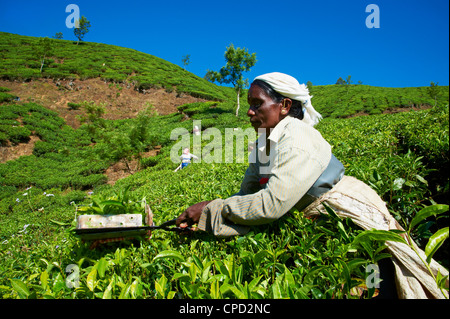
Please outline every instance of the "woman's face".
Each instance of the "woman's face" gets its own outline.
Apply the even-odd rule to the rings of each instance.
[[[268,134],[270,129],[275,127],[281,120],[285,115],[282,110],[283,103],[278,103],[274,102],[270,96],[266,94],[264,90],[259,87],[258,85],[252,84],[248,92],[248,98],[249,108],[247,114],[249,116],[251,124],[257,132],[259,128],[260,129],[266,129]]]

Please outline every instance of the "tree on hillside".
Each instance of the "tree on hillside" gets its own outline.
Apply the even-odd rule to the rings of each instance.
[[[348,75],[345,81],[344,79],[343,81],[342,77],[339,78],[336,83],[338,85],[349,85],[353,84],[353,83],[351,79],[351,75]],[[359,81],[359,82],[363,83],[360,81]]]
[[[256,64],[256,53],[249,54],[247,48],[235,48],[232,43],[226,50],[225,55],[226,65],[221,68],[219,72],[208,70],[205,77],[208,81],[228,84],[232,84],[237,93],[237,103],[236,116],[238,116],[240,105],[240,91],[249,85],[248,79],[244,79],[242,73],[247,72]]]
[[[78,25],[78,27],[75,27],[74,30],[74,35],[78,38],[77,45],[78,45],[80,41],[82,41],[85,35],[85,34],[89,32],[89,28],[91,27],[90,23],[85,16],[82,16],[81,19],[77,20],[75,24],[76,25]]]
[[[336,83],[338,85],[345,85],[346,82],[341,78],[343,77],[339,77],[339,78]]]
[[[51,41],[50,39],[46,37],[47,38],[40,38],[37,44],[33,45],[32,48],[34,54],[39,61],[41,65],[40,68],[40,73],[42,73],[42,71],[45,61],[45,59],[51,55],[53,50]]]
[[[190,56],[189,54],[185,56],[183,56],[182,60],[184,67],[185,71],[186,70],[186,66],[190,64]]]
[[[435,83],[431,81],[430,86],[428,89],[428,93],[432,99],[433,98],[435,101],[435,107],[437,104],[437,99],[439,91],[438,86],[438,82]]]
[[[55,39],[63,39],[63,33],[62,32],[58,32],[55,34],[56,35],[52,37]]]
[[[93,101],[89,102],[86,101],[81,103],[85,111],[85,115],[78,118],[81,125],[86,124],[87,131],[90,135],[93,142],[96,142],[96,139],[101,138],[103,132],[106,127],[106,120],[101,117],[105,114],[105,105],[96,105]]]
[[[351,85],[352,84],[351,75],[348,75],[348,76],[345,82],[347,86],[348,85]]]

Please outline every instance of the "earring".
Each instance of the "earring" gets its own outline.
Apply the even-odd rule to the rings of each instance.
[[[283,99],[283,104],[281,113],[283,114],[287,114],[288,110],[287,112],[286,106],[285,103],[286,105],[285,101],[286,103],[286,99]]]

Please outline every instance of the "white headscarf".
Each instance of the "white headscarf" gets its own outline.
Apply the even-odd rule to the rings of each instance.
[[[304,84],[300,84],[296,79],[289,75],[277,72],[273,72],[258,76],[253,80],[259,80],[263,81],[267,83],[277,92],[284,96],[301,102],[305,110],[303,119],[302,121],[312,126],[316,125],[322,117],[313,107],[311,103],[311,98],[314,97],[310,95],[307,86]]]

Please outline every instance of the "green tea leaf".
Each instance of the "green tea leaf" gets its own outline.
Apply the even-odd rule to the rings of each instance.
[[[219,281],[215,280],[211,283],[210,293],[212,298],[215,299],[219,299],[220,297]]]
[[[339,232],[344,239],[345,241],[349,241],[349,238],[347,233],[341,221],[338,221],[337,224],[337,226],[339,230]]]
[[[112,279],[109,284],[105,290],[103,294],[102,300],[103,299],[111,299],[112,297],[113,281]]]
[[[374,259],[374,262],[377,262],[381,260],[381,259],[388,258],[392,257],[392,255],[388,253],[379,253],[378,255],[377,253]]]
[[[279,299],[283,298],[282,295],[281,289],[280,285],[278,281],[275,281],[273,285],[272,286],[273,298],[275,299]]]
[[[175,273],[172,278],[173,281],[188,282],[189,282],[190,276],[188,274],[180,273]]]
[[[438,287],[445,289],[448,289],[448,284],[447,286],[448,280],[449,275],[444,276],[441,274],[439,270],[436,276],[436,281],[438,285]]]
[[[131,287],[131,284],[128,283],[123,287],[118,299],[129,299]]]
[[[183,256],[179,253],[175,251],[170,250],[166,250],[164,251],[163,251],[156,256],[154,257],[153,261],[154,261],[161,258],[165,259],[166,258],[173,258],[178,260],[183,261],[185,260]]]
[[[72,224],[70,223],[66,223],[51,219],[50,220],[51,222],[58,225],[63,226],[67,226]]]
[[[405,182],[406,181],[402,178],[398,178],[394,180],[393,190],[394,188],[394,190],[398,190],[402,189],[403,185]]]
[[[420,175],[416,175],[416,177],[419,181],[428,186],[428,182],[421,176]]]
[[[108,262],[103,258],[101,258],[97,263],[97,267],[98,273],[100,278],[103,278],[105,276],[105,272],[108,266]]]
[[[162,275],[159,280],[155,281],[155,289],[159,295],[163,298],[165,298],[165,293],[167,281],[167,278],[163,275]]]
[[[236,287],[235,286],[231,286],[229,287],[230,289],[235,295],[238,299],[248,299],[245,295],[245,293]],[[243,289],[243,287],[240,288]]]
[[[411,223],[409,227],[410,230],[414,228],[414,226],[415,226],[425,219],[431,216],[434,216],[448,211],[449,207],[448,205],[441,204],[438,204],[434,205],[428,206],[420,210],[412,220]]]
[[[108,206],[108,205],[112,205],[117,206],[124,207],[124,205],[121,201],[113,200],[106,200],[99,203],[100,208],[101,207]]]
[[[364,231],[356,236],[352,243],[352,246],[358,245],[361,243],[369,241],[390,241],[401,242],[407,244],[405,240],[405,239],[395,232],[388,231],[384,230],[378,230],[374,229],[372,230],[368,230]]]
[[[351,260],[347,263],[347,265],[349,270],[351,271],[356,268],[362,265],[364,265],[368,262],[365,259],[361,258],[356,258]]]
[[[263,276],[261,274],[259,277],[255,278],[250,282],[249,287],[250,291],[255,291],[256,288],[259,282]]]
[[[308,272],[304,278],[303,283],[306,284],[313,284],[314,280],[317,276],[319,272],[320,272],[326,268],[326,266],[315,266]]]
[[[63,290],[67,287],[66,284],[66,283],[61,273],[58,273],[56,277],[53,282],[53,288],[52,286],[53,293],[57,294],[59,292]]]
[[[333,219],[340,220],[340,217],[336,214],[334,210],[326,204],[324,203],[321,204],[325,207],[325,208],[327,212]]]
[[[268,252],[265,250],[260,250],[254,255],[253,260],[255,267],[258,267],[262,260],[267,256]]]
[[[288,286],[294,287],[296,284],[296,283],[292,274],[286,266],[284,266],[284,278],[287,285]]]
[[[47,271],[46,270],[44,271],[40,274],[40,279],[41,285],[43,289],[43,290],[47,290],[46,289],[48,285],[48,281],[49,275]]]
[[[135,299],[139,297],[142,297],[143,291],[142,286],[139,279],[135,279],[131,285],[130,290],[132,297]]]
[[[345,281],[344,286],[344,290],[345,288],[347,292],[348,291],[351,289],[351,282],[350,271],[347,265],[344,261],[340,260],[338,260],[339,263],[341,267],[340,266],[341,274],[342,276]]]
[[[204,269],[203,268],[203,265],[199,258],[197,256],[193,255],[192,257],[194,261],[194,262],[199,269],[200,270]]]
[[[95,288],[96,284],[97,270],[94,266],[94,269],[88,274],[87,279],[87,280],[86,284],[88,288],[92,293]]]
[[[448,237],[449,237],[449,227],[445,227],[447,228],[440,229],[434,234],[431,236],[425,248],[425,253],[427,257],[426,261],[428,262],[429,264],[434,254]]]
[[[211,262],[207,262],[204,266],[204,268],[202,272],[202,282],[207,282],[209,278],[210,274],[210,269],[213,262],[209,261]]]
[[[21,281],[17,279],[10,279],[11,284],[12,288],[16,291],[21,299],[26,299],[30,296],[30,292],[27,287],[26,284]]]

